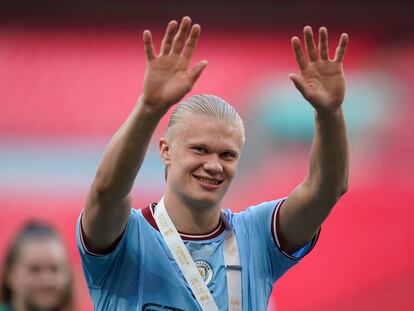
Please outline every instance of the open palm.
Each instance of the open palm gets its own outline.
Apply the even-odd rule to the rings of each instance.
[[[144,31],[143,37],[147,62],[147,67],[144,79],[143,97],[146,104],[153,109],[159,111],[165,111],[172,105],[176,103],[189,92],[207,64],[207,61],[202,61],[195,66],[191,71],[189,67],[192,55],[200,35],[200,26],[196,24],[191,27],[191,21],[189,17],[184,17],[177,32],[177,21],[172,21],[169,23],[162,42],[159,55],[155,54],[153,46],[151,34],[148,30]]]
[[[348,35],[342,34],[337,48],[334,60],[329,59],[327,32],[326,28],[322,27],[319,30],[319,45],[317,50],[315,46],[311,27],[308,26],[304,28],[304,38],[307,57],[305,55],[298,37],[292,37],[292,45],[297,62],[301,72],[300,74],[290,74],[289,76],[297,88],[302,94],[312,105],[315,109],[328,111],[335,110],[340,107],[344,99],[345,87],[345,83],[342,62],[348,42]]]

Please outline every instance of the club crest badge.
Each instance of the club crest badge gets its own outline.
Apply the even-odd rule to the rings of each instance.
[[[205,282],[207,286],[210,284],[213,278],[213,274],[214,274],[211,266],[209,263],[203,260],[197,260],[199,261],[195,261],[196,266],[202,278]]]

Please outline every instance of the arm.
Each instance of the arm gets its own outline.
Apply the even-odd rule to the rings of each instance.
[[[297,37],[292,37],[292,45],[301,74],[290,74],[290,78],[304,97],[315,108],[315,135],[311,151],[310,166],[309,173],[302,183],[292,191],[285,202],[281,207],[277,225],[279,238],[282,248],[286,251],[292,253],[307,243],[314,237],[336,203],[347,190],[348,178],[348,164],[349,160],[346,127],[341,106],[344,98],[345,85],[342,62],[348,42],[347,34],[342,34],[334,60],[330,60],[328,56],[327,28],[319,28],[319,45],[317,50],[314,43],[312,30],[308,25],[304,30],[304,37],[307,56],[307,60]]]
[[[144,159],[145,154],[152,135],[159,121],[169,108],[176,103],[189,92],[208,62],[204,61],[197,64],[193,69],[189,71],[189,64],[200,34],[200,26],[196,24],[192,26],[190,17],[184,17],[179,27],[176,21],[171,21],[168,26],[162,42],[159,55],[155,55],[151,34],[148,30],[144,31],[143,36],[147,65],[144,81],[143,92],[132,112],[124,123],[115,134],[106,149],[100,163],[94,180],[90,189],[82,218],[83,237],[88,247],[97,252],[102,252],[113,246],[121,235],[127,223],[131,207],[130,193],[136,176]]]

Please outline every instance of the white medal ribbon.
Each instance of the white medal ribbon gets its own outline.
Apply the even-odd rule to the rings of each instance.
[[[198,302],[203,311],[217,311],[219,310],[206,284],[202,278],[192,258],[170,218],[166,210],[163,196],[157,205],[153,215],[161,234],[163,238],[185,278]],[[239,254],[236,238],[232,229],[225,216],[221,215],[227,230],[227,235],[225,240],[223,249],[224,261],[226,269],[228,296],[228,310],[234,311],[238,311],[242,310],[241,287],[241,270]]]
[[[238,247],[236,238],[234,232],[225,215],[222,212],[221,217],[227,229],[227,233],[226,238],[224,242],[224,247],[223,252],[226,271],[227,280],[228,298],[228,311],[238,311],[242,310],[242,298],[241,275],[241,269],[240,260]]]

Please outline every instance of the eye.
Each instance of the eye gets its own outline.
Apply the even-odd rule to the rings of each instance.
[[[207,149],[204,147],[199,146],[195,146],[191,148],[193,149],[192,150],[197,154],[204,154],[208,153]]]
[[[55,275],[58,271],[59,273],[60,267],[58,265],[54,264],[52,265],[50,265],[49,268],[50,272],[54,273]]]
[[[39,274],[41,272],[42,268],[41,269],[40,265],[34,264],[32,264],[27,267],[29,272],[29,273],[34,274]]]
[[[235,159],[237,158],[237,154],[233,153],[235,152],[226,151],[228,152],[223,152],[221,155],[222,158],[226,160],[230,160]]]

